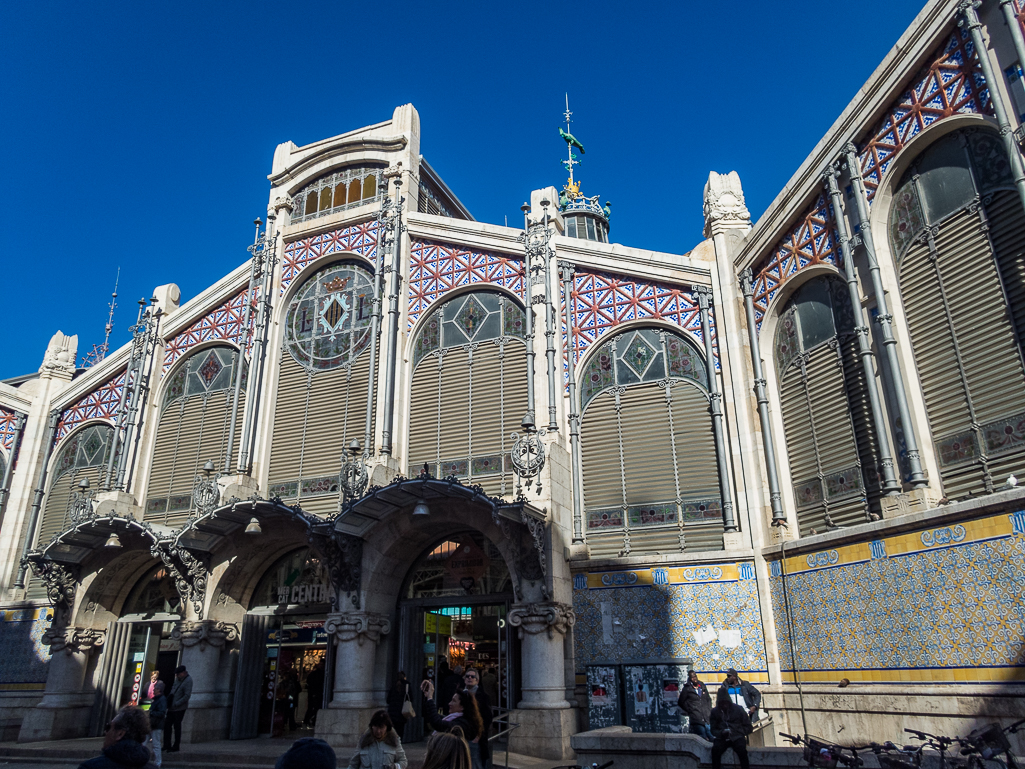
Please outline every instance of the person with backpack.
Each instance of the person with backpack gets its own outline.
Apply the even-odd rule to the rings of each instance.
[[[723,755],[729,748],[733,749],[740,763],[741,769],[750,769],[747,748],[747,735],[753,731],[749,713],[743,706],[737,705],[724,687],[718,691],[716,705],[710,712],[710,725],[714,740],[711,755],[713,769],[721,769]]]

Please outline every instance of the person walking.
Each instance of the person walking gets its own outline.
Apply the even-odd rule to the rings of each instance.
[[[688,716],[690,724],[690,733],[700,736],[711,743],[713,739],[709,723],[712,707],[711,697],[706,686],[700,680],[696,672],[691,670],[688,675],[688,679],[678,699],[678,704],[682,711]]]
[[[404,734],[404,728],[407,720],[402,711],[405,702],[409,695],[409,682],[404,671],[399,671],[395,682],[389,691],[387,697],[387,712],[400,739]]]
[[[472,668],[467,668],[463,675],[465,690],[474,696],[482,722],[482,730],[479,742],[480,757],[482,768],[487,769],[491,757],[489,741],[492,723],[494,718],[491,700],[480,685],[479,672]]]
[[[307,692],[307,707],[304,716],[304,725],[311,728],[315,727],[317,714],[323,703],[325,682],[324,661],[320,660],[306,678]]]
[[[468,744],[464,738],[460,728],[456,727],[450,732],[435,732],[427,739],[425,757],[422,769],[473,769]]]
[[[369,727],[360,739],[357,751],[352,757],[348,765],[348,769],[406,769],[408,761],[398,734],[387,712],[379,709],[371,718]]]
[[[437,731],[450,731],[457,727],[460,729],[469,746],[473,769],[481,769],[479,741],[483,726],[474,696],[464,690],[455,692],[448,704],[450,713],[446,716],[442,716],[432,698],[434,691],[431,681],[425,681],[421,688],[425,698],[423,705],[425,722]]]
[[[438,699],[437,703],[440,709],[445,713],[449,713],[448,704],[451,700],[453,694],[463,688],[463,670],[462,666],[457,664],[446,676],[438,681]]]
[[[161,753],[163,730],[167,712],[167,700],[164,694],[165,684],[161,681],[156,681],[152,688],[153,692],[150,707],[148,712],[151,731],[149,738],[151,750],[153,751],[153,762],[159,768],[162,763],[162,757]]]
[[[79,765],[78,769],[156,769],[149,750],[145,745],[150,732],[150,725],[146,712],[136,706],[129,705],[121,708],[113,718],[104,726],[104,738],[100,756],[86,761]]]
[[[734,703],[743,707],[747,710],[752,724],[758,721],[758,711],[761,699],[761,693],[746,680],[741,679],[735,669],[729,668],[726,672],[726,678],[719,690],[725,690],[730,698]]]
[[[150,680],[146,692],[146,698],[152,700],[154,697],[154,688],[159,679],[159,670],[152,670],[150,676]]]
[[[193,687],[193,682],[185,666],[180,664],[175,671],[175,681],[171,688],[168,700],[167,715],[165,723],[163,743],[166,747],[166,752],[176,752],[180,751],[181,731],[181,726],[191,698]],[[172,730],[174,739],[172,743]]]
[[[493,706],[501,706],[499,699],[498,678],[494,667],[489,667],[482,675],[480,684]]]
[[[748,735],[753,731],[748,711],[733,701],[725,688],[721,688],[717,694],[716,706],[712,710],[710,716],[711,731],[714,736],[711,757],[713,769],[721,769],[723,755],[729,748],[733,749],[740,763],[741,769],[750,769],[746,744]]]

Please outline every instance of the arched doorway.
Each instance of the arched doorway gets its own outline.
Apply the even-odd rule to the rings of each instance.
[[[442,708],[459,679],[445,680],[445,672],[459,665],[480,670],[481,683],[495,707],[507,710],[516,702],[519,652],[517,640],[505,620],[515,597],[509,569],[499,549],[483,533],[467,529],[451,533],[426,548],[410,569],[401,590],[398,605],[400,622],[399,669],[404,670],[413,686],[428,678],[436,681],[435,699]],[[423,735],[423,722],[420,718],[409,721],[404,737],[408,741],[420,740]]]
[[[328,637],[324,627],[330,607],[329,579],[321,559],[308,547],[300,547],[281,557],[265,571],[254,592],[244,622],[231,737],[262,736],[283,736],[312,728],[318,710],[323,707],[329,668]]]

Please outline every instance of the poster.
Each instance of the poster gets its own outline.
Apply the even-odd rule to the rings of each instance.
[[[632,694],[634,701],[634,711],[637,716],[648,715],[649,709],[650,694],[647,684],[642,681],[638,681],[636,685],[636,689]]]
[[[619,673],[618,666],[610,665],[593,665],[587,667],[587,683],[589,706],[589,724],[591,729],[603,728],[609,726],[619,725],[623,724],[619,696]]]
[[[685,733],[689,728],[689,722],[678,706],[678,700],[681,689],[681,681],[686,679],[688,667],[686,662],[654,662],[648,663],[640,662],[623,666],[624,689],[631,695],[625,699],[625,724],[630,726],[634,732],[655,733]]]
[[[673,679],[664,679],[662,687],[662,696],[664,708],[677,708],[681,689],[679,679]]]

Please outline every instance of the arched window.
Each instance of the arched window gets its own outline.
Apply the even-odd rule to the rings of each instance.
[[[1025,216],[999,136],[987,129],[972,129],[955,132],[930,146],[905,174],[895,193],[889,214],[889,238],[897,263],[900,287],[945,494],[950,499],[991,491],[1011,473],[1021,473],[1025,456],[1025,374],[1021,344],[1025,331]]]
[[[378,191],[381,187],[380,178],[384,170],[384,165],[377,167],[365,166],[351,167],[326,175],[307,185],[293,197],[295,214],[293,223],[327,215],[379,199]]]
[[[774,351],[790,473],[794,491],[800,535],[804,536],[839,526],[863,522],[877,511],[880,488],[877,452],[866,385],[858,353],[854,316],[846,284],[836,277],[819,276],[802,285],[783,308],[776,331]]]
[[[208,461],[212,461],[218,471],[222,471],[226,463],[236,456],[245,403],[246,364],[234,347],[220,346],[204,349],[192,354],[173,371],[167,384],[161,406],[150,476],[145,501],[145,520],[168,525],[180,525],[194,509],[192,495],[197,476]],[[243,366],[243,386],[240,393],[233,447],[227,446],[236,376],[239,364]]]
[[[157,565],[141,578],[133,589],[125,603],[122,617],[129,616],[142,620],[155,619],[153,618],[172,620],[184,616],[184,607],[172,576],[163,565]],[[167,627],[168,635],[171,628]]]
[[[480,483],[489,494],[506,494],[513,490],[509,432],[518,429],[527,408],[524,340],[525,317],[522,306],[512,297],[496,291],[478,291],[453,298],[437,308],[422,324],[413,346],[413,369],[410,400],[409,475],[417,475],[426,463],[436,477],[454,475],[467,482]]]
[[[645,328],[623,332],[600,346],[580,369],[582,415],[581,438],[586,536],[593,557],[622,553],[722,550],[722,513],[704,359],[686,338],[665,329]]]
[[[69,510],[72,494],[83,480],[89,481],[91,491],[98,491],[104,479],[112,443],[113,428],[106,424],[93,424],[76,432],[66,439],[57,449],[57,458],[50,473],[49,487],[44,508],[36,547],[43,547],[58,533],[70,525]]]
[[[411,599],[430,598],[445,596],[492,595],[513,592],[509,571],[501,552],[488,538],[476,531],[466,531],[452,536],[423,553],[415,563],[408,577],[402,597]]]
[[[265,572],[251,598],[249,610],[270,607],[274,607],[279,611],[293,613],[297,611],[322,612],[329,609],[331,600],[330,577],[324,563],[308,548],[300,548],[282,557]]]
[[[370,383],[369,356],[363,354],[370,343],[373,296],[372,276],[360,266],[336,263],[320,269],[299,288],[285,313],[284,353],[281,357],[269,474],[269,495],[300,503],[306,511],[329,515],[338,509],[340,459],[352,438],[364,440],[368,388]]]

